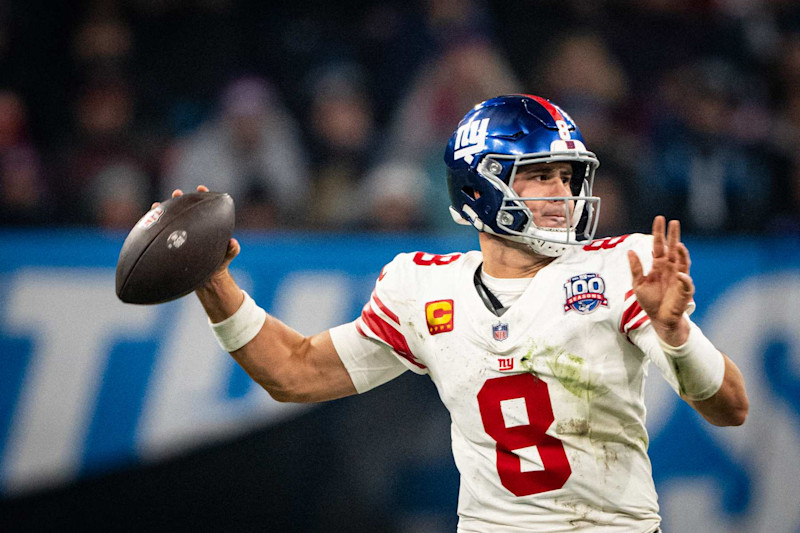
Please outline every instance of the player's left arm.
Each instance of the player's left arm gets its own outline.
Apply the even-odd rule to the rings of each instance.
[[[709,398],[704,400],[692,400],[684,394],[683,398],[710,423],[719,426],[734,426],[743,424],[748,414],[749,406],[743,375],[735,363],[724,353],[720,352],[724,360],[724,375],[722,383],[718,391]]]
[[[666,222],[664,216],[657,216],[653,223],[653,264],[648,274],[644,275],[641,262],[634,251],[629,251],[628,255],[636,300],[649,317],[664,352],[673,365],[680,387],[681,396],[707,420],[716,426],[741,425],[746,418],[749,407],[743,376],[733,361],[713,346],[697,327],[688,320],[686,313],[694,293],[694,285],[689,273],[691,263],[688,250],[680,240],[680,223],[676,220],[671,221],[665,235]]]

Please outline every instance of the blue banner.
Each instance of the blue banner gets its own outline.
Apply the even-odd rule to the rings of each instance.
[[[87,232],[0,232],[0,497],[11,497],[69,482],[91,473],[156,460],[298,414],[309,407],[276,403],[218,348],[208,329],[203,310],[193,295],[161,306],[133,306],[118,302],[114,290],[115,265],[124,235]],[[800,455],[800,333],[800,243],[741,239],[718,241],[689,240],[698,309],[694,317],[709,337],[742,368],[752,405],[749,420],[741,428],[716,428],[706,423],[673,392],[654,369],[647,384],[648,425],[651,457],[665,523],[673,531],[799,531]],[[238,235],[244,251],[234,263],[234,276],[269,312],[308,335],[355,318],[368,298],[381,267],[401,251],[421,250],[440,253],[466,250],[476,246],[475,236],[468,233],[457,237],[349,235]]]

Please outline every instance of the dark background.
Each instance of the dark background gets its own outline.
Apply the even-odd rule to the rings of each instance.
[[[265,2],[237,0],[111,0],[73,3],[32,0],[0,4],[0,131],[0,223],[6,226],[79,225],[125,230],[154,199],[167,196],[175,185],[193,186],[202,173],[179,179],[181,163],[200,165],[191,143],[212,125],[229,124],[233,100],[272,131],[265,144],[286,143],[280,155],[257,148],[226,147],[237,166],[224,184],[240,207],[239,227],[312,230],[449,231],[441,152],[459,119],[474,103],[502,92],[530,92],[552,98],[572,115],[603,164],[596,190],[604,199],[601,234],[647,229],[654,213],[682,219],[685,230],[701,234],[798,232],[800,189],[794,143],[800,123],[800,9],[789,0],[769,0],[756,3],[706,0],[506,1],[460,0]],[[264,101],[232,91],[239,80],[256,78],[265,90]],[[275,183],[287,179],[306,202],[283,195]],[[400,180],[381,171],[398,162],[406,177]],[[273,161],[260,166],[247,163],[249,155]]]

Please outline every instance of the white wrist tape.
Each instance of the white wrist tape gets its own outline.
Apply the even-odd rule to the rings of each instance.
[[[265,310],[258,306],[255,301],[243,290],[244,301],[235,313],[219,323],[213,323],[209,320],[210,326],[221,348],[227,352],[232,352],[242,347],[253,339],[261,329],[266,319],[267,314]]]
[[[719,389],[724,379],[725,367],[725,362],[721,353],[702,332],[695,324],[691,323],[691,327],[689,337],[683,345],[675,347],[669,345],[659,338],[659,342],[663,351],[672,362],[682,393],[691,400],[705,400],[714,395]]]

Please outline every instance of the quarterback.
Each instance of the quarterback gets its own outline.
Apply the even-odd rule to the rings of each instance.
[[[742,376],[735,364],[715,347],[689,318],[694,308],[689,252],[680,240],[680,223],[655,217],[651,235],[635,234],[594,240],[601,199],[591,194],[598,160],[586,147],[577,126],[563,110],[545,98],[529,95],[506,95],[482,102],[469,111],[454,131],[444,154],[453,219],[478,230],[480,251],[440,254],[419,251],[400,254],[381,271],[372,294],[357,320],[307,338],[266,313],[234,281],[227,266],[241,249],[233,238],[224,264],[197,293],[220,345],[277,401],[318,402],[367,391],[409,371],[430,376],[451,416],[452,451],[461,479],[458,507],[460,532],[659,532],[660,518],[649,458],[643,391],[651,362],[677,393],[713,425],[741,425],[747,416],[748,402]]]

